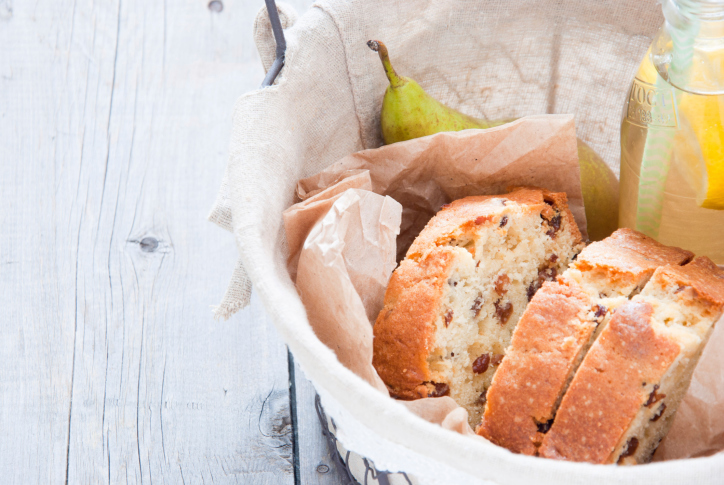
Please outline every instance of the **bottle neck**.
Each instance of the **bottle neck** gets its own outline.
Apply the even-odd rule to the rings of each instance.
[[[724,0],[659,0],[662,5],[665,21],[652,45],[651,53],[652,61],[662,78],[672,85],[684,91],[700,94],[724,94],[724,78],[721,70],[724,59]]]
[[[694,34],[694,41],[702,41],[708,39],[724,38],[724,0],[659,0],[662,5],[662,10],[666,21],[664,27],[672,34],[680,33],[679,37],[685,34]]]
[[[724,20],[724,1],[720,0],[659,0],[662,5],[664,15],[668,21],[673,21],[677,19],[697,19],[700,21],[719,21]]]

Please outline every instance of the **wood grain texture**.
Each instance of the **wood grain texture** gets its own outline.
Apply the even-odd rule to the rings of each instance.
[[[287,353],[258,301],[226,323],[213,321],[209,306],[220,301],[237,257],[232,237],[205,221],[225,168],[233,102],[243,92],[257,88],[263,78],[250,27],[262,1],[225,2],[222,12],[211,11],[206,0],[146,1],[39,0],[35,2],[0,0],[0,309],[0,475],[3,483],[291,483],[295,481]],[[302,448],[297,483],[315,483],[316,466],[326,455],[313,407],[299,411]],[[311,2],[301,1],[294,4],[301,11]]]
[[[310,381],[308,381],[300,367],[296,365],[294,374],[296,397],[297,432],[295,435],[299,443],[298,460],[299,464],[298,479],[301,484],[338,485],[343,483],[342,474],[322,433],[315,406],[316,391]]]

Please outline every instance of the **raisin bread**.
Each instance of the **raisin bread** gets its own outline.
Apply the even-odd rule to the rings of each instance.
[[[411,399],[449,395],[468,410],[471,424],[478,424],[483,408],[483,396],[510,342],[511,334],[530,299],[546,280],[552,280],[567,268],[569,262],[583,247],[580,233],[568,208],[565,194],[530,188],[519,188],[505,195],[467,197],[445,206],[427,225],[415,240],[389,282],[382,309],[374,326],[374,366],[394,398]]]
[[[647,462],[670,427],[675,412],[688,387],[694,368],[715,323],[720,317],[724,306],[724,272],[706,257],[700,257],[685,266],[670,265],[659,268],[641,293],[618,309],[592,346],[575,375],[561,403],[550,430],[543,439],[539,454],[545,457],[595,463],[637,464]]]
[[[556,283],[546,283],[531,301],[514,332],[511,344],[487,394],[487,405],[478,433],[495,443],[518,453],[536,455],[544,435],[549,430],[562,396],[597,333],[605,326],[612,312],[643,287],[658,267],[668,264],[679,265],[688,261],[694,256],[690,252],[662,245],[644,235],[629,229],[620,229],[607,239],[587,246]]]

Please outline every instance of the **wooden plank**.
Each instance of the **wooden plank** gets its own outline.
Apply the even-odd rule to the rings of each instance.
[[[307,379],[299,366],[295,363],[294,377],[295,387],[296,415],[297,431],[294,436],[298,441],[298,461],[299,467],[298,474],[299,484],[339,485],[346,482],[342,473],[323,435],[315,407],[315,400],[316,392],[311,382]]]
[[[129,0],[114,2],[40,0],[34,3],[16,2],[0,13],[0,140],[0,290],[3,323],[0,336],[0,473],[6,483],[164,483],[291,483],[293,479],[288,381],[286,352],[257,303],[227,323],[213,322],[208,306],[221,298],[236,259],[233,239],[205,221],[225,166],[233,101],[241,92],[258,87],[263,77],[248,27],[259,7],[248,2],[228,2],[220,13],[209,11],[206,1],[186,0],[173,2]]]
[[[100,142],[92,153],[84,143],[86,136],[90,144],[97,136],[92,130],[86,130],[86,119],[108,111],[110,76],[108,64],[97,57],[92,68],[80,73],[74,60],[87,52],[71,55],[68,51],[73,43],[72,6],[69,2],[46,3],[41,5],[17,4],[5,9],[0,22],[0,44],[4,47],[0,60],[0,151],[1,157],[0,230],[0,306],[3,310],[0,399],[0,427],[3,437],[0,441],[0,474],[11,483],[62,483],[66,478],[69,423],[75,342],[78,332],[78,315],[84,312],[77,299],[81,232],[93,231],[91,224],[81,227],[81,221],[91,219],[88,180],[80,174],[83,160],[88,166],[89,159],[105,160]],[[113,45],[104,37],[97,40],[97,52],[112,56]],[[99,17],[98,24],[103,27],[106,20]],[[84,80],[76,85],[76,79],[82,76]]]

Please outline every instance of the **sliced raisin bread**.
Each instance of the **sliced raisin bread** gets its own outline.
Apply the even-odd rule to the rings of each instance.
[[[484,406],[481,400],[510,342],[511,334],[530,299],[546,280],[552,280],[567,268],[569,262],[583,247],[580,233],[568,208],[565,194],[530,188],[521,188],[504,195],[468,197],[448,204],[431,220],[413,243],[389,282],[383,306],[374,326],[374,366],[394,398],[409,399],[449,395],[468,410],[471,424],[478,424]]]
[[[562,396],[597,333],[605,326],[612,312],[643,287],[658,267],[668,264],[679,265],[688,261],[694,256],[691,252],[665,246],[644,235],[629,229],[620,229],[607,239],[588,245],[556,282],[544,284],[528,306],[513,334],[512,342],[487,394],[487,405],[478,433],[493,442],[518,453],[536,455],[544,435],[549,430]]]
[[[665,266],[658,269],[641,293],[618,309],[588,352],[563,398],[550,430],[543,439],[539,454],[545,457],[595,463],[637,464],[647,462],[670,427],[675,412],[689,385],[693,371],[715,322],[720,318],[724,304],[724,272],[706,257],[700,257],[685,266]]]

